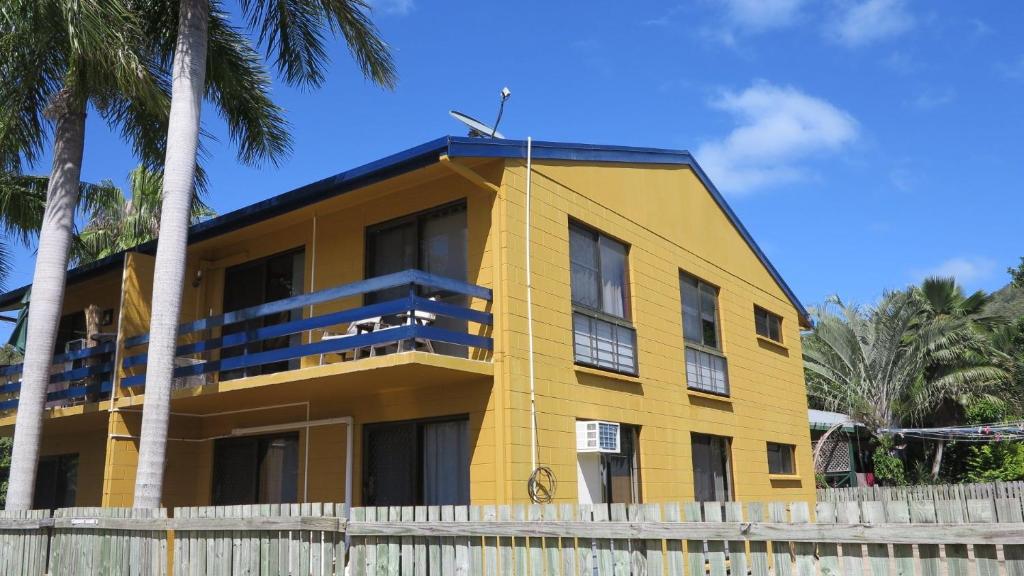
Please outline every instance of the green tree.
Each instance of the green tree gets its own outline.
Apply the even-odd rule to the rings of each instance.
[[[77,265],[97,260],[127,250],[156,238],[159,233],[162,185],[162,177],[160,173],[140,165],[129,174],[130,197],[126,197],[122,190],[110,184],[90,204],[86,224],[77,235],[76,242],[72,249],[72,261]],[[193,199],[191,223],[196,223],[214,216],[215,212],[197,195]]]
[[[21,160],[34,161],[43,148],[52,124],[52,167],[47,184],[45,206],[39,236],[33,284],[35,288],[27,327],[29,345],[25,356],[6,508],[18,510],[31,508],[51,355],[62,303],[75,208],[78,203],[87,109],[91,103],[103,114],[112,112],[117,93],[145,108],[158,106],[160,92],[149,71],[148,62],[134,40],[141,37],[140,21],[123,0],[64,2],[56,0],[8,0],[0,12],[0,106],[0,167],[5,173],[21,177]]]
[[[996,326],[1001,319],[985,315],[985,310],[992,297],[980,289],[968,296],[953,277],[928,277],[918,286],[911,289],[920,295],[926,309],[924,314],[928,323],[942,323],[951,330],[962,330],[978,333],[977,345],[961,359],[953,363],[934,359],[923,369],[926,382],[933,382],[949,372],[963,367],[990,364],[1005,368],[1005,361],[980,332],[984,326]],[[944,395],[931,413],[922,419],[922,424],[928,426],[951,426],[964,423],[966,406],[973,400],[972,391]],[[931,480],[938,479],[941,468],[946,441],[936,439],[932,455]],[[993,387],[984,394],[998,393],[998,389]]]
[[[966,447],[963,456],[963,471],[960,481],[971,482],[1015,481],[1024,479],[1024,445],[1019,442],[996,442],[981,444],[972,444]],[[967,409],[968,423],[980,425],[1007,421],[1014,417],[1013,409],[1007,403],[991,399],[983,399],[970,404]]]
[[[843,412],[866,425],[884,440],[888,430],[927,421],[948,399],[987,394],[1007,378],[1005,372],[987,361],[985,338],[959,320],[937,316],[917,289],[887,292],[876,305],[866,307],[850,306],[835,298],[815,310],[815,327],[803,340],[805,370],[809,394],[815,403],[826,409]]]
[[[80,179],[86,109],[90,107],[131,143],[139,159],[149,167],[162,166],[170,112],[170,59],[176,35],[178,1],[96,0],[9,0],[0,11],[0,142],[0,170],[8,181],[27,178],[22,169],[36,162],[49,133],[53,137],[53,169],[46,183],[43,225],[39,234],[22,390],[20,396],[11,474],[13,488],[7,506],[13,509],[31,506],[50,356],[63,299],[65,273],[69,260],[75,210],[79,203]],[[280,110],[269,98],[270,82],[259,57],[242,34],[228,23],[225,14],[215,10],[209,13],[209,44],[205,92],[226,122],[243,160],[252,163],[282,158],[290,149],[290,139]],[[201,170],[192,171],[201,186]]]
[[[1011,277],[1011,284],[1017,288],[1024,288],[1024,255],[1020,259],[1020,263],[1015,267],[1006,268]]]
[[[149,348],[145,387],[146,392],[134,500],[135,507],[150,508],[159,506],[162,490],[174,355],[184,279],[190,206],[200,133],[200,115],[203,98],[207,92],[208,50],[213,20],[210,0],[180,0],[177,12],[177,35],[173,48],[171,113],[165,160],[163,206],[159,239],[155,261]],[[367,13],[367,4],[362,0],[295,0],[288,2],[269,0],[244,0],[239,3],[241,16],[287,84],[314,87],[322,85],[327,57],[326,39],[328,35],[342,35],[366,78],[380,85],[391,87],[395,82],[395,71],[388,48],[380,38]]]

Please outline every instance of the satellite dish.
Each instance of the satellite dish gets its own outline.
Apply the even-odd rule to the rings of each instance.
[[[467,115],[453,110],[448,113],[455,119],[469,127],[469,137],[478,137],[504,139],[503,135],[495,129]]]

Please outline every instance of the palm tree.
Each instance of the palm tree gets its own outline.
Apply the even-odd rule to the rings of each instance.
[[[23,179],[22,164],[31,165],[39,156],[48,134],[47,126],[53,125],[53,169],[48,180],[33,282],[34,290],[28,324],[28,340],[16,426],[8,510],[31,507],[46,385],[62,302],[80,180],[86,110],[91,107],[110,125],[130,141],[139,159],[148,166],[159,166],[164,157],[169,114],[169,59],[164,48],[174,39],[176,27],[160,27],[169,19],[161,13],[176,13],[177,1],[139,2],[132,0],[88,0],[77,2],[54,0],[8,0],[0,14],[0,135],[0,173]],[[290,150],[290,140],[280,109],[269,98],[270,81],[257,55],[238,31],[229,26],[220,12],[210,14],[208,97],[218,106],[244,161],[256,164],[266,160],[275,162]],[[196,170],[199,186],[202,172]]]
[[[20,174],[20,157],[33,161],[42,148],[48,122],[53,124],[52,170],[48,181],[33,282],[35,286],[27,332],[31,346],[26,350],[11,466],[7,509],[29,509],[32,503],[43,411],[52,350],[63,299],[68,250],[71,244],[74,212],[78,199],[87,107],[91,102],[102,110],[109,106],[104,97],[112,93],[123,94],[146,108],[157,103],[159,91],[147,69],[149,65],[132,43],[140,29],[138,20],[121,0],[98,2],[61,2],[54,0],[10,0],[0,12],[0,77],[5,78],[0,93],[0,119],[3,168],[8,174]]]
[[[75,244],[72,249],[72,261],[77,265],[97,260],[135,247],[156,238],[159,233],[162,185],[162,174],[140,164],[128,177],[132,195],[128,199],[120,189],[110,184],[104,189],[105,193],[97,195],[90,202],[86,225],[77,235]],[[199,196],[195,194],[192,206],[191,223],[198,223],[217,214],[205,204]]]
[[[947,400],[989,393],[1005,380],[1005,372],[988,361],[985,353],[988,344],[982,336],[959,321],[933,316],[929,302],[915,289],[885,293],[877,305],[869,307],[850,306],[834,297],[815,312],[815,329],[803,339],[804,361],[809,395],[825,409],[845,412],[883,437],[892,429],[919,423],[928,418]]]
[[[172,376],[184,277],[190,204],[200,131],[200,114],[203,97],[207,91],[208,43],[213,21],[210,0],[180,0],[177,24],[178,35],[173,50],[171,116],[165,161],[163,207],[155,265],[145,399],[134,500],[134,507],[158,508],[162,491]],[[364,0],[296,0],[284,3],[271,0],[242,0],[239,4],[241,15],[287,84],[315,87],[325,81],[324,69],[327,59],[326,34],[342,35],[366,78],[382,86],[393,87],[396,77],[390,53],[367,15],[368,6]]]
[[[921,285],[913,288],[921,297],[926,307],[925,313],[931,322],[945,322],[949,327],[962,330],[977,330],[981,325],[992,326],[1000,323],[1000,318],[985,315],[985,308],[992,297],[980,289],[967,296],[954,277],[928,277],[923,280]],[[944,397],[926,422],[934,426],[949,426],[959,424],[964,420],[966,405],[973,398],[969,395]],[[998,352],[990,346],[982,346],[986,339],[980,338],[978,352],[983,352],[990,360],[979,357],[971,357],[964,360],[963,364],[967,365],[988,362],[997,364]],[[932,462],[931,475],[934,480],[939,477],[946,441],[936,439]],[[944,373],[949,367],[936,364],[926,366],[926,378],[932,380]]]

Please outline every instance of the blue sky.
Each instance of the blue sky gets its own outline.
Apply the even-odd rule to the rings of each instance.
[[[211,205],[223,213],[442,135],[463,133],[446,112],[452,107],[491,122],[502,85],[513,90],[501,128],[508,137],[678,148],[692,151],[802,301],[809,306],[834,293],[856,302],[872,302],[884,288],[902,287],[932,273],[955,274],[967,288],[997,289],[1007,281],[1005,269],[1023,255],[1024,112],[1024,3],[893,0],[698,0],[686,3],[642,2],[569,2],[429,2],[425,0],[375,0],[375,20],[394,49],[401,81],[393,93],[376,89],[362,79],[339,44],[326,86],[314,93],[275,85],[275,94],[293,126],[294,154],[278,169],[239,166],[221,124],[207,106],[205,124],[221,140],[210,144]],[[110,178],[121,183],[136,161],[94,114],[89,121],[83,177],[92,181]],[[8,287],[31,281],[31,253],[22,252]]]

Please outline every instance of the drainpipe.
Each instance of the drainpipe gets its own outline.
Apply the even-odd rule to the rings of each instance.
[[[528,136],[526,154],[526,184],[525,247],[526,259],[525,268],[526,284],[528,352],[528,373],[530,393],[531,431],[531,473],[537,469],[537,418],[535,394],[534,341],[533,330],[532,299],[531,248],[532,159],[532,137]]]

